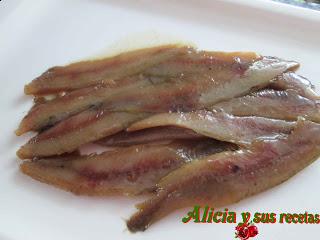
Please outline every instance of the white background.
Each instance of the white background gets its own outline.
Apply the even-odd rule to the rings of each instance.
[[[177,211],[157,223],[144,233],[130,234],[126,229],[124,220],[134,212],[133,204],[141,201],[144,197],[134,198],[116,197],[94,198],[75,196],[71,194],[37,182],[21,174],[18,170],[18,160],[14,152],[29,136],[17,138],[13,132],[31,105],[31,98],[23,96],[23,86],[51,66],[60,65],[99,54],[109,47],[125,48],[135,46],[139,41],[147,44],[158,40],[159,36],[172,36],[195,43],[200,48],[210,50],[251,50],[267,55],[273,55],[299,61],[302,65],[299,73],[311,79],[316,86],[320,87],[319,71],[320,41],[320,16],[319,12],[261,0],[251,1],[201,1],[193,0],[189,1],[163,0],[159,1],[87,0],[65,0],[21,1],[5,0],[0,2],[0,104],[1,108],[0,127],[0,240],[85,239],[174,239],[193,239],[197,238],[216,239],[233,239],[235,226],[231,224],[181,224],[181,218],[189,209]],[[319,188],[320,162],[316,162],[283,184],[263,193],[227,207],[239,215],[243,211],[302,213],[306,210],[313,213],[320,213],[320,195]],[[296,225],[266,224],[258,226],[260,233],[255,239],[316,239],[319,234],[319,225]]]

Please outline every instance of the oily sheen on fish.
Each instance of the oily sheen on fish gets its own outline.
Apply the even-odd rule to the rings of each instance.
[[[163,126],[173,126],[186,128],[194,131],[199,134],[222,141],[230,142],[241,145],[246,145],[250,144],[257,139],[265,139],[274,138],[281,134],[290,132],[295,123],[286,121],[253,116],[245,117],[240,117],[234,116],[219,110],[209,111],[205,110],[196,111],[187,113],[164,113],[155,115],[132,124],[127,130],[132,131],[139,130],[147,128]]]
[[[101,139],[102,138],[116,133],[121,131],[127,127],[132,123],[150,115],[143,113],[113,112],[108,112],[101,109],[92,108],[69,118],[65,121],[61,122],[49,129],[40,133],[31,139],[17,151],[17,155],[22,159],[26,159],[56,155],[72,152],[84,144]]]
[[[37,180],[63,189],[77,194],[94,195],[101,195],[114,193],[127,194],[139,194],[145,192],[153,191],[157,182],[164,176],[175,169],[194,159],[230,149],[235,149],[234,145],[217,141],[210,139],[204,139],[197,141],[179,141],[163,144],[144,144],[121,148],[99,154],[93,154],[86,156],[54,157],[30,162],[26,161],[20,166],[22,172]]]
[[[136,131],[132,132],[123,131],[111,136],[101,139],[96,143],[106,146],[126,146],[138,144],[148,143],[155,142],[172,140],[195,139],[199,139],[205,136],[198,134],[191,130],[183,128],[173,127],[156,127],[154,128],[144,129],[140,131]]]
[[[320,156],[320,125],[318,124],[306,121],[301,121],[292,133],[285,137],[275,140],[260,141],[253,144],[250,148],[236,151],[228,151],[212,155],[198,161],[193,161],[172,172],[160,180],[156,196],[152,197],[148,200],[138,205],[138,212],[131,217],[127,223],[128,229],[133,232],[144,230],[154,222],[178,208],[194,206],[194,204],[207,205],[218,207],[234,203],[275,186],[285,181],[310,164]]]
[[[298,63],[271,57],[261,57],[259,58],[251,53],[231,53],[209,52],[207,53],[202,53],[201,61],[191,62],[196,70],[193,72],[187,71],[190,67],[190,64],[182,65],[187,69],[185,74],[182,69],[180,75],[142,75],[133,77],[133,82],[122,87],[115,87],[115,90],[108,87],[94,87],[84,90],[79,90],[64,97],[55,99],[47,103],[41,104],[31,110],[21,122],[16,134],[19,135],[29,131],[36,131],[49,125],[62,120],[72,114],[75,114],[91,106],[102,105],[106,110],[113,111],[148,112],[188,111],[205,107],[210,106],[218,102],[249,93],[252,88],[258,89],[264,87],[270,83],[274,77],[288,70],[298,68]],[[197,54],[191,51],[190,55]],[[189,55],[185,55],[186,59]]]
[[[105,88],[105,87],[98,86],[80,89],[67,94],[42,103],[35,104],[28,113],[22,120],[16,132],[17,136],[29,131],[39,131],[49,127],[69,117],[79,113],[87,109],[95,107],[101,107],[101,103],[102,99],[107,100],[111,102],[114,96],[122,92],[125,94],[148,83],[143,78],[137,77],[129,84],[122,88],[118,88],[117,86]]]
[[[315,87],[314,86],[308,79],[290,71],[283,74],[277,76],[274,81],[270,84],[270,87],[276,89],[281,90],[285,90],[290,89],[294,90],[300,95],[306,98],[308,98],[314,100],[319,100],[319,97],[315,91]]]
[[[314,100],[301,96],[294,90],[279,91],[271,89],[265,89],[242,97],[230,99],[230,100],[219,103],[213,106],[214,109],[222,109],[226,112],[230,113],[237,116],[258,116],[277,119],[288,120],[293,121],[298,119],[298,117],[303,117],[309,120],[320,123],[320,104],[319,100]]]
[[[117,86],[126,84],[125,77],[140,73],[147,68],[151,67],[177,55],[186,54],[188,51],[188,47],[175,44],[167,45],[141,49],[123,53],[112,57],[102,59],[83,61],[64,66],[60,66],[51,68],[25,86],[25,94],[42,95],[57,93],[64,91],[68,91],[87,87],[101,84],[107,86],[116,84]]]

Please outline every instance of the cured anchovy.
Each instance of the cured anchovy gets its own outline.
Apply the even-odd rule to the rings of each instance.
[[[297,91],[299,95],[303,96],[303,97],[315,100],[319,100],[319,96],[317,94],[314,90],[314,85],[307,79],[301,76],[300,76],[293,72],[288,72],[281,75],[277,76],[275,80],[271,83],[270,87],[275,89],[284,90],[291,89]]]
[[[190,47],[188,54],[182,55],[177,56],[161,63],[151,68],[145,69],[144,74],[152,76],[173,77],[180,77],[184,75],[191,74],[203,75],[203,73],[210,74],[215,73],[217,78],[228,78],[231,76],[228,76],[230,72],[224,71],[227,69],[231,69],[239,74],[241,74],[248,69],[249,66],[254,62],[263,58],[255,52],[230,52],[208,51],[199,51]]]
[[[276,140],[255,142],[249,150],[229,151],[215,154],[205,158],[200,161],[193,161],[170,173],[159,181],[157,195],[151,198],[138,206],[139,211],[131,217],[127,223],[128,229],[133,232],[145,230],[148,226],[167,214],[176,209],[191,206],[195,204],[206,205],[217,207],[234,203],[254,194],[264,191],[285,181],[310,164],[318,158],[320,154],[320,124],[305,121],[307,122],[300,122],[296,128],[289,136]]]
[[[109,88],[104,87],[96,89],[96,87],[78,91],[69,95],[65,98],[58,98],[46,104],[42,104],[32,109],[22,121],[16,132],[17,136],[29,131],[36,131],[48,125],[53,124],[71,115],[81,111],[91,106],[102,105],[104,109],[111,111],[152,112],[181,111],[188,111],[210,106],[218,102],[249,93],[252,88],[258,89],[264,87],[270,83],[274,77],[288,70],[297,68],[299,64],[292,61],[287,61],[271,57],[253,58],[252,54],[244,53],[236,55],[229,53],[208,52],[207,54],[202,53],[201,61],[195,61],[191,66],[196,65],[196,69],[202,69],[203,71],[190,74],[181,72],[180,77],[153,76],[146,79],[144,76],[142,80],[113,91]],[[249,62],[247,54],[253,59]],[[190,68],[189,64],[186,64],[186,69]],[[245,60],[240,60],[242,56]],[[202,64],[201,68],[197,65]]]
[[[181,141],[160,145],[153,145],[147,144],[128,147],[105,152],[101,154],[97,154],[85,156],[74,156],[67,158],[58,157],[28,162],[23,162],[20,166],[22,172],[37,180],[44,182],[77,194],[94,195],[101,195],[113,193],[130,194],[139,194],[145,192],[149,192],[155,190],[155,185],[160,179],[171,171],[190,161],[195,158],[202,157],[229,149],[234,149],[236,146],[229,144],[208,139],[199,141]]]
[[[301,116],[311,121],[320,122],[320,102],[317,100],[313,100],[300,96],[297,92],[293,90],[281,91],[268,89],[253,93],[244,97],[234,98],[224,102],[219,103],[213,106],[214,109],[222,109],[226,112],[230,113],[237,116],[258,116],[286,120],[297,120],[298,117]]]
[[[163,126],[174,126],[188,128],[202,135],[222,141],[230,142],[241,145],[246,145],[250,144],[257,139],[265,139],[278,137],[279,134],[287,133],[291,131],[294,125],[294,122],[290,122],[253,116],[247,117],[237,117],[226,113],[222,111],[214,110],[212,111],[200,110],[195,112],[185,113],[164,113],[155,115],[132,124],[127,130],[132,131],[139,130],[147,128]]]
[[[37,157],[49,156],[72,152],[84,144],[101,139],[102,138],[116,133],[121,131],[137,120],[142,119],[150,115],[143,113],[138,113],[114,112],[107,112],[102,109],[96,109],[92,108],[61,122],[49,129],[40,133],[19,149],[17,155],[22,159],[31,159]]]
[[[18,129],[16,130],[16,134],[19,135],[29,131],[38,131],[42,129],[47,128],[64,119],[70,116],[74,115],[91,107],[97,107],[101,106],[101,99],[112,101],[112,97],[120,92],[127,92],[134,91],[134,89],[141,87],[145,84],[148,84],[142,79],[138,77],[132,79],[132,83],[127,86],[123,88],[112,87],[106,88],[99,86],[91,87],[77,90],[60,97],[58,97],[50,101],[45,101],[41,103],[37,103],[31,109],[21,122]]]
[[[116,83],[117,85],[126,84],[121,80],[125,77],[140,73],[147,68],[151,67],[175,56],[182,54],[186,54],[188,51],[188,47],[176,45],[166,45],[157,47],[141,49],[121,54],[116,56],[98,60],[84,61],[64,66],[55,67],[51,68],[41,75],[25,86],[25,94],[43,95],[73,90],[90,86],[102,84],[103,85],[112,85]]]
[[[203,138],[203,136],[198,134],[191,130],[183,128],[171,127],[155,127],[157,128],[143,129],[145,130],[131,132],[123,131],[111,136],[105,138],[98,141],[97,143],[106,146],[126,146],[139,144],[155,142],[172,140],[191,139],[196,139]]]
[[[252,89],[258,89],[264,87],[273,82],[275,77],[289,70],[295,70],[300,65],[296,62],[292,61],[288,61],[273,57],[265,57],[259,56],[254,53],[246,52],[236,52],[230,53],[220,52],[190,51],[190,54],[171,59],[150,69],[147,69],[145,73],[154,76],[164,76],[172,78],[182,78],[191,75],[195,76],[195,82],[194,89],[201,83],[200,91],[198,91],[199,97],[198,101],[202,107],[237,96],[244,95]]]

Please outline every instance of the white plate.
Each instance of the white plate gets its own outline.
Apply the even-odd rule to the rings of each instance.
[[[263,54],[298,60],[302,65],[299,72],[309,78],[320,90],[319,67],[320,45],[320,13],[314,11],[268,1],[200,1],[194,0],[186,1],[164,0],[160,1],[86,0],[63,0],[26,1],[0,1],[0,77],[2,86],[0,91],[1,127],[0,150],[1,154],[0,195],[0,240],[86,239],[171,239],[175,237],[181,239],[233,239],[235,224],[181,224],[181,217],[185,215],[188,209],[177,211],[157,223],[144,233],[130,234],[126,229],[124,220],[134,211],[133,205],[144,198],[111,197],[99,198],[79,197],[44,184],[39,183],[21,174],[18,170],[18,162],[15,151],[28,137],[16,138],[13,132],[31,104],[31,99],[23,96],[23,86],[51,66],[63,64],[97,54],[109,46],[114,46],[118,39],[127,39],[127,44],[132,38],[132,33],[136,36],[140,34],[146,43],[157,38],[152,33],[168,34],[193,42],[203,49],[230,50],[252,50]],[[306,211],[320,213],[320,193],[318,187],[318,178],[320,174],[320,162],[316,162],[286,182],[277,187],[228,207],[239,215],[242,211],[279,213],[283,212],[298,213]],[[259,224],[260,234],[254,239],[315,239],[319,234],[319,225]]]

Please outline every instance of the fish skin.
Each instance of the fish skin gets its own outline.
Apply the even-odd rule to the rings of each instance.
[[[150,112],[179,111],[188,111],[213,105],[215,103],[235,97],[244,95],[250,92],[253,88],[257,89],[262,88],[269,84],[276,76],[288,70],[297,68],[299,64],[293,61],[288,61],[277,58],[269,57],[253,58],[252,54],[246,53],[254,60],[248,61],[245,53],[242,53],[244,59],[243,63],[239,57],[233,56],[229,53],[217,53],[216,58],[211,59],[214,53],[207,53],[206,59],[199,62],[205,67],[199,67],[202,71],[189,74],[181,72],[181,75],[172,77],[162,76],[151,76],[143,75],[141,79],[138,75],[133,77],[132,83],[119,87],[93,87],[76,91],[67,95],[62,98],[58,98],[44,104],[40,104],[34,108],[25,116],[16,132],[17,136],[29,131],[37,131],[42,128],[62,120],[73,114],[80,112],[93,105],[103,105],[104,109],[111,111]],[[217,56],[222,59],[217,62]],[[187,64],[186,69],[191,68]]]
[[[31,139],[17,151],[17,154],[20,159],[30,159],[55,155],[59,155],[73,151],[85,144],[119,132],[127,127],[135,121],[142,119],[150,115],[143,113],[112,112],[105,111],[99,108],[93,108],[80,113],[67,119],[48,129],[40,133]]]
[[[253,116],[243,117],[237,117],[220,110],[213,110],[211,111],[205,110],[196,111],[187,113],[165,113],[154,115],[134,123],[127,128],[127,131],[134,131],[149,128],[163,126],[173,126],[186,128],[194,131],[199,134],[222,141],[231,142],[243,146],[250,145],[255,139],[264,139],[275,138],[282,134],[285,134],[291,131],[294,126],[294,122],[290,122],[286,121]]]
[[[300,66],[297,62],[293,61],[289,61],[274,57],[267,57],[265,56],[260,59],[254,62],[239,76],[238,74],[233,78],[229,79],[229,81],[217,82],[213,75],[213,85],[217,85],[220,87],[213,87],[202,93],[199,100],[200,103],[208,106],[212,105],[218,102],[236,97],[245,95],[254,90],[260,89],[265,87],[271,83],[275,77],[287,71],[296,69]]]
[[[148,83],[139,77],[131,78],[132,82],[126,86],[120,89],[115,86],[110,87],[106,88],[101,86],[90,87],[77,90],[52,100],[41,103],[35,104],[28,113],[22,120],[18,128],[15,132],[18,136],[23,134],[29,131],[42,131],[40,130],[57,123],[69,117],[87,109],[91,107],[96,107],[101,106],[101,101],[112,101],[113,96],[123,91],[132,91],[136,88],[142,87],[143,85]]]
[[[249,149],[244,149],[236,151],[228,151],[212,155],[200,161],[193,161],[172,172],[159,181],[157,195],[138,205],[138,210],[127,222],[128,229],[132,232],[143,231],[156,221],[178,208],[193,206],[195,204],[215,206],[215,208],[238,202],[238,201],[266,190],[279,184],[287,180],[306,167],[318,158],[320,154],[320,125],[309,121],[300,121],[294,131],[289,135],[280,139],[268,141],[262,141],[254,143]]]
[[[99,154],[95,154],[83,156],[58,157],[46,158],[33,161],[25,161],[19,166],[22,172],[39,181],[58,187],[76,194],[89,195],[105,195],[112,194],[137,195],[142,193],[151,192],[155,189],[155,185],[160,179],[171,171],[196,158],[206,156],[213,153],[236,148],[231,144],[215,141],[211,139],[205,139],[200,141],[175,141],[170,143],[154,145],[152,144],[144,144],[121,148],[116,149]]]
[[[145,69],[144,74],[152,76],[173,77],[179,77],[186,74],[200,74],[214,72],[219,73],[219,78],[225,77],[228,78],[227,73],[223,73],[220,69],[227,68],[233,71],[229,71],[240,75],[247,70],[250,65],[254,62],[262,59],[263,57],[254,52],[229,52],[207,51],[199,51],[195,49],[189,48],[188,54],[177,56],[161,63],[151,68]]]
[[[155,142],[172,140],[187,139],[196,139],[203,138],[203,136],[196,133],[191,130],[186,129],[182,128],[170,127],[158,127],[156,128],[152,128],[139,131],[131,132],[123,131],[111,136],[101,139],[97,143],[104,146],[127,146],[139,144]]]
[[[254,90],[263,88],[269,85],[275,77],[284,72],[290,70],[298,68],[299,64],[293,61],[288,61],[272,57],[264,57],[249,63],[242,63],[234,59],[234,62],[220,66],[215,71],[207,70],[210,69],[206,64],[207,71],[194,74],[182,73],[178,79],[174,76],[164,81],[157,85],[152,85],[140,88],[131,95],[126,95],[123,97],[118,95],[109,109],[119,111],[133,111],[164,112],[171,111],[175,112],[182,111],[188,111],[205,108],[213,105],[216,103],[236,97],[245,95]],[[212,68],[216,67],[212,64]]]
[[[101,84],[104,85],[113,85],[116,81],[118,85],[125,84],[121,81],[125,77],[137,74],[148,68],[160,63],[177,55],[184,54],[188,52],[189,47],[176,44],[173,44],[141,49],[124,53],[111,57],[102,59],[83,61],[64,66],[53,67],[49,69],[30,83],[26,85],[24,90],[26,95],[44,95],[51,94],[78,89]]]
[[[270,87],[276,89],[281,90],[285,90],[290,89],[294,90],[300,95],[306,98],[313,100],[319,100],[320,98],[318,94],[314,91],[315,87],[314,86],[308,79],[290,71],[278,76],[277,76],[275,80],[270,84]]]
[[[293,121],[297,120],[300,117],[304,117],[305,119],[320,123],[320,102],[317,100],[310,99],[299,95],[295,90],[289,89],[285,91],[281,91],[270,89],[265,89],[245,96],[228,100],[214,105],[212,109],[222,109],[226,112],[238,116],[257,116],[269,118]]]

